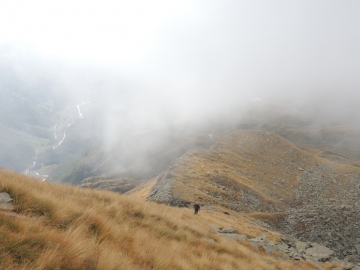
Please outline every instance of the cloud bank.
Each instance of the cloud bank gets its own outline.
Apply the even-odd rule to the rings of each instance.
[[[27,90],[30,96],[46,95],[47,90],[65,96],[75,104],[89,100],[100,106],[106,134],[121,134],[121,128],[137,130],[197,119],[209,119],[232,112],[236,109],[238,113],[255,99],[270,100],[292,104],[304,112],[316,115],[325,123],[329,118],[341,121],[354,120],[359,112],[360,78],[357,73],[360,69],[360,36],[358,32],[360,25],[360,5],[358,1],[250,1],[157,1],[153,2],[135,1],[128,3],[121,1],[34,1],[27,3],[16,1],[3,1],[0,7],[0,24],[8,26],[0,30],[0,56],[2,75],[1,81],[2,89],[15,89],[21,87]]]

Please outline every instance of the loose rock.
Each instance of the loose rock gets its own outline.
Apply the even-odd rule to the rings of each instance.
[[[12,202],[13,200],[8,193],[4,192],[0,193],[0,210],[12,211],[14,207],[13,206]]]

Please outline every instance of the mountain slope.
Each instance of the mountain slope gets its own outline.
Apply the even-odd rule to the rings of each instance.
[[[14,212],[0,210],[0,256],[2,269],[176,269],[320,269],[330,269],[336,266],[332,264],[315,265],[308,262],[285,261],[278,256],[268,255],[260,249],[255,249],[248,241],[239,240],[235,241],[214,232],[211,227],[223,228],[231,227],[250,238],[263,234],[273,241],[277,241],[278,235],[231,211],[225,214],[215,209],[201,210],[200,215],[194,215],[191,210],[184,208],[173,208],[161,205],[147,203],[114,193],[84,189],[37,181],[14,173],[0,171],[0,191],[9,193],[13,199]]]
[[[224,137],[218,138],[214,146],[208,150],[195,149],[178,159],[158,181],[149,197],[150,200],[160,201],[170,203],[174,201],[181,201],[186,204],[198,200],[206,204],[218,204],[237,211],[267,211],[274,212],[303,205],[319,203],[323,204],[328,203],[330,199],[335,199],[337,204],[353,204],[360,195],[359,190],[353,188],[360,176],[360,171],[359,167],[338,164],[311,154],[297,147],[287,140],[273,133],[261,131],[235,131]]]
[[[360,194],[360,168],[343,161],[337,163],[318,155],[319,150],[309,147],[303,150],[284,138],[271,132],[258,130],[249,130],[245,131],[236,131],[219,138],[211,149],[193,149],[173,163],[165,173],[160,176],[146,199],[177,206],[187,206],[195,201],[199,201],[204,205],[217,205],[240,212],[246,212],[249,217],[255,218],[263,225],[283,233],[289,234],[306,242],[317,242],[334,250],[337,257],[341,259],[347,259],[360,262],[359,233]]]

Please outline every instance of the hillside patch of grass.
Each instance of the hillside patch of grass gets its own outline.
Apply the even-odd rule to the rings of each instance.
[[[234,227],[238,231],[252,237],[262,233],[267,234],[269,239],[276,239],[276,234],[264,229],[231,211],[226,215],[219,211],[203,211],[198,215],[194,215],[191,209],[177,208],[145,202],[130,197],[104,191],[89,190],[71,186],[41,182],[12,172],[0,171],[0,190],[9,191],[14,198],[14,205],[18,216],[11,216],[0,213],[0,256],[2,269],[135,269],[143,270],[152,269],[222,269],[226,270],[231,269],[318,269],[314,265],[304,262],[297,266],[291,261],[285,261],[257,251],[244,242],[232,240],[216,235],[209,226],[224,227]],[[206,242],[203,238],[213,238],[216,244]],[[44,215],[38,214],[44,210]]]

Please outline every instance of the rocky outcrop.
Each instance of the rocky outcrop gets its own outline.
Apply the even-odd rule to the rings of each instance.
[[[352,260],[360,263],[360,209],[358,206],[342,205],[338,206],[334,205],[328,205],[318,206],[311,205],[296,209],[292,209],[281,213],[274,213],[273,223],[267,216],[259,222],[260,225],[285,233],[305,242],[315,242],[325,246],[334,251],[334,255],[338,258]],[[258,218],[261,220],[261,214]]]
[[[171,180],[171,176],[170,174],[163,173],[159,175],[156,183],[147,197],[147,200],[152,201],[156,201],[160,203],[167,203],[172,199],[171,192],[172,185],[171,184],[167,179]],[[163,176],[166,175],[166,177]]]
[[[230,228],[225,228],[219,229],[215,227],[211,227],[212,230],[219,235],[222,236],[229,238],[233,240],[246,240],[248,239],[246,235],[240,234],[237,233],[236,229]]]
[[[11,211],[13,210],[13,206],[12,202],[13,200],[8,193],[4,192],[0,193],[0,210]]]
[[[82,181],[80,186],[84,188],[98,189],[102,190],[106,190],[119,193],[122,194],[134,188],[144,182],[142,179],[124,178],[108,179],[99,177],[90,177],[92,178],[87,178]],[[113,177],[114,178],[116,177],[114,176],[109,176],[109,178]]]
[[[191,202],[184,200],[184,199],[173,196],[172,191],[172,185],[173,179],[169,169],[168,171],[159,175],[157,182],[153,187],[150,193],[147,197],[146,199],[149,201],[154,201],[160,203],[165,203],[171,206],[185,207],[189,207],[191,203]]]
[[[246,235],[238,234],[236,229],[228,228],[219,229],[214,227],[210,227],[216,234],[225,237],[235,240],[247,241],[259,251],[261,250],[265,251],[268,255],[280,256],[285,259],[291,259],[301,261],[301,260],[314,263],[329,262],[336,263],[340,266],[336,270],[343,270],[347,269],[360,270],[360,267],[356,263],[352,263],[347,260],[340,260],[335,257],[335,252],[332,250],[320,244],[311,242],[304,242],[287,235],[281,235],[280,241],[276,242],[273,242],[264,235],[248,239]],[[204,240],[212,244],[216,244],[215,240],[211,238],[204,238]]]

